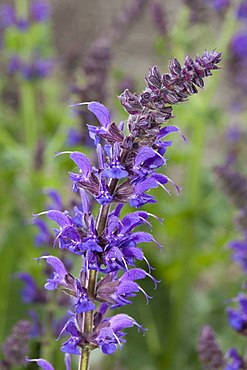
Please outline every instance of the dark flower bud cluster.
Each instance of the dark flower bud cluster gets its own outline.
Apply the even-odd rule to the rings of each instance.
[[[2,347],[3,360],[0,360],[1,369],[6,370],[10,370],[14,366],[20,366],[25,364],[25,359],[29,352],[28,343],[30,339],[31,323],[26,320],[20,320],[14,327],[10,335],[3,344]]]
[[[61,259],[49,254],[36,259],[40,262],[44,260],[52,270],[52,274],[47,279],[45,286],[47,290],[59,290],[71,297],[73,309],[59,336],[63,334],[69,335],[69,339],[62,344],[61,351],[66,354],[81,355],[80,368],[87,369],[88,353],[92,350],[99,347],[102,352],[109,355],[115,352],[118,346],[122,349],[126,333],[124,329],[135,326],[144,333],[145,329],[136,321],[126,314],[107,315],[110,310],[132,303],[131,299],[139,292],[143,293],[147,302],[151,297],[139,286],[139,281],[147,277],[153,281],[155,289],[158,281],[151,275],[153,269],[147,260],[142,249],[143,243],[155,243],[158,247],[162,247],[154,238],[151,232],[141,231],[137,227],[144,226],[151,228],[150,218],[163,222],[156,216],[140,209],[144,204],[157,202],[155,198],[147,192],[151,189],[161,187],[169,193],[167,184],[172,183],[179,193],[180,188],[160,170],[167,164],[164,155],[168,147],[172,145],[172,141],[163,140],[169,133],[180,132],[177,126],[161,126],[171,115],[172,108],[159,94],[163,93],[178,97],[180,102],[185,101],[191,94],[196,92],[194,84],[203,85],[202,78],[211,74],[211,69],[218,69],[217,64],[220,60],[220,54],[213,51],[196,57],[191,69],[187,65],[191,59],[187,57],[186,67],[181,68],[175,58],[170,66],[170,73],[162,77],[155,66],[150,69],[150,74],[147,78],[148,87],[141,96],[125,91],[120,99],[124,107],[130,112],[129,132],[126,128],[124,122],[117,124],[111,120],[110,114],[105,106],[97,102],[86,103],[90,112],[95,115],[99,122],[99,126],[87,125],[89,134],[95,145],[96,159],[91,162],[84,153],[77,151],[65,151],[55,155],[68,155],[79,170],[69,173],[75,191],[80,197],[80,201],[72,210],[50,209],[35,215],[35,219],[39,216],[45,215],[50,220],[56,223],[54,245],[80,259],[81,267],[78,274],[70,273]],[[134,208],[128,214],[120,215],[125,203]],[[91,202],[92,198],[99,206],[99,213],[92,212]],[[138,260],[147,263],[147,271],[137,267]],[[51,370],[50,364],[42,366],[46,370]],[[37,363],[45,360],[35,359]],[[169,87],[165,93],[164,86]]]
[[[198,341],[198,353],[201,365],[202,364],[202,369],[209,370],[222,369],[223,365],[225,364],[223,352],[221,350],[217,341],[215,334],[213,330],[210,326],[207,325],[202,328]]]
[[[162,75],[156,67],[150,67],[149,74],[146,78],[147,87],[141,95],[131,93],[129,90],[125,90],[119,97],[122,104],[130,115],[129,124],[129,130],[133,136],[155,136],[159,130],[161,123],[172,118],[172,105],[186,101],[189,96],[198,92],[197,87],[202,88],[204,85],[203,78],[212,75],[211,70],[219,69],[218,63],[221,61],[221,53],[214,51],[209,52],[205,51],[201,58],[198,54],[194,60],[187,55],[183,68],[175,57],[169,64],[170,73]]]

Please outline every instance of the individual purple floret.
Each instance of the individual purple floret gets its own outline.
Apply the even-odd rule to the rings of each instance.
[[[238,297],[234,299],[232,299],[232,301],[237,302],[239,306],[237,310],[232,308],[228,307],[226,311],[227,313],[229,323],[233,329],[240,333],[244,335],[247,335],[247,299],[244,293],[239,293]]]
[[[243,240],[236,240],[229,243],[229,247],[232,251],[232,259],[240,264],[242,268],[244,273],[247,275],[247,235],[245,235],[245,239]]]
[[[247,369],[247,367],[243,359],[235,348],[232,348],[227,352],[226,357],[231,360],[224,368],[224,370],[240,370]]]

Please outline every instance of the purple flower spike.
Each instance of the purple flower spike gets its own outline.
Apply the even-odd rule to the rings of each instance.
[[[43,359],[30,359],[26,358],[26,363],[35,362],[36,362],[38,366],[45,370],[54,370],[54,367],[47,361]]]

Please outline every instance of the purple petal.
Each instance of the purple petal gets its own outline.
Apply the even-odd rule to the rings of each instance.
[[[120,281],[127,280],[132,280],[132,281],[145,278],[147,274],[145,271],[139,268],[134,268],[130,270],[129,270],[123,274],[121,278],[120,277]]]
[[[74,152],[70,154],[70,158],[75,162],[82,172],[83,176],[84,175],[87,179],[91,171],[91,167],[90,162],[86,155],[80,152]]]
[[[28,359],[27,357],[26,361],[27,363],[30,362],[36,362],[38,366],[39,366],[45,370],[54,370],[54,368],[50,363],[45,360],[41,359]]]
[[[67,271],[64,265],[60,260],[60,259],[54,256],[41,256],[43,257],[35,258],[39,261],[41,259],[46,259],[46,262],[52,266],[54,270],[59,276],[59,277],[63,279],[66,274],[67,276]]]
[[[63,343],[62,348],[61,346],[61,351],[65,353],[79,355],[81,354],[79,348],[77,346],[78,342],[79,344],[79,339],[76,337],[71,337],[67,342]]]
[[[56,222],[57,222],[57,224],[63,228],[71,224],[70,218],[60,211],[56,210],[51,210],[46,213],[46,216],[50,219]]]
[[[135,166],[139,167],[143,162],[150,158],[155,156],[156,154],[154,150],[152,148],[148,147],[142,147],[139,151],[135,159]]]
[[[126,314],[117,314],[109,319],[110,325],[110,326],[114,332],[116,332],[128,327],[131,327],[135,325],[139,326],[135,320]]]
[[[109,343],[111,344],[104,344],[100,347],[102,352],[103,353],[109,355],[115,352],[117,348],[117,345],[113,343]]]
[[[134,282],[132,282],[128,280],[124,281],[122,281],[121,284],[118,285],[116,289],[116,294],[119,295],[125,294],[133,292],[138,292],[140,290],[138,284]]]
[[[88,104],[88,108],[91,112],[95,114],[98,120],[103,127],[106,127],[111,124],[110,120],[110,116],[109,112],[105,106],[97,102],[90,102],[92,103]]]
[[[131,235],[131,239],[137,244],[141,242],[150,242],[154,240],[151,234],[144,232],[143,232],[139,231],[141,232],[136,232],[132,234]]]
[[[228,320],[230,324],[232,327],[233,328],[238,331],[242,330],[244,325],[244,321],[240,314],[236,311],[230,308],[228,308],[227,311]]]
[[[139,195],[148,190],[151,188],[157,188],[159,185],[157,180],[152,177],[149,177],[147,178],[141,182],[136,184],[135,187],[135,194],[138,195]]]
[[[96,306],[88,299],[84,299],[86,300],[79,299],[77,305],[76,303],[75,311],[77,314],[81,313],[94,310],[96,309]]]

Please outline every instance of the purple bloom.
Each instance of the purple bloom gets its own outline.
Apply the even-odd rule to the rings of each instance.
[[[53,62],[49,59],[45,58],[41,58],[37,56],[35,56],[32,61],[33,62],[23,64],[23,66],[21,72],[23,79],[28,80],[32,80],[43,79],[47,77],[50,73],[52,69],[53,65]]]
[[[29,23],[27,19],[18,18],[15,23],[16,26],[20,32],[26,32],[29,28]]]
[[[73,288],[73,284],[69,283],[69,282],[66,278],[68,274],[66,269],[64,265],[57,257],[51,256],[41,256],[43,257],[35,258],[39,261],[41,259],[45,259],[48,264],[51,265],[54,271],[53,273],[54,275],[52,279],[47,279],[47,284],[46,282],[45,288],[48,290],[55,290],[59,286],[70,289]]]
[[[240,264],[245,274],[247,274],[247,240],[245,236],[245,239],[241,241],[235,240],[237,241],[232,241],[229,245],[229,246],[232,251],[232,259]]]
[[[239,293],[239,295],[236,299],[237,303],[238,302],[239,306],[238,310],[233,309],[228,307],[226,311],[227,313],[229,323],[232,327],[234,329],[244,335],[247,335],[247,300],[246,296],[242,293]]]
[[[100,347],[102,352],[109,355],[115,352],[117,348],[117,343],[121,347],[123,342],[125,342],[125,340],[121,338],[126,334],[120,331],[126,328],[134,326],[135,325],[144,332],[147,329],[143,329],[143,327],[137,323],[134,319],[129,316],[125,314],[119,314],[105,320],[102,322],[108,325],[104,326],[99,332],[95,340]]]
[[[226,355],[228,359],[231,359],[231,362],[227,364],[224,368],[224,370],[237,370],[246,369],[246,365],[244,361],[235,348],[231,348],[227,353],[227,355]]]
[[[38,227],[39,228],[39,232],[35,237],[35,245],[39,247],[40,246],[46,244],[50,244],[51,239],[51,235],[50,230],[48,226],[44,220],[40,220],[40,219],[34,221],[34,225]]]
[[[129,270],[122,275],[120,279],[116,280],[115,277],[116,273],[109,274],[98,283],[96,290],[96,298],[100,301],[107,301],[113,303],[110,309],[112,309],[128,304],[133,303],[126,298],[137,296],[136,294],[139,290],[143,292],[148,302],[149,297],[146,293],[134,280],[142,279],[148,276],[153,280],[156,286],[157,281],[149,274],[145,271],[138,268],[133,269]]]
[[[193,60],[187,56],[183,68],[174,57],[169,66],[169,72],[162,76],[156,67],[150,68],[150,74],[146,77],[147,88],[141,95],[133,94],[127,90],[120,96],[120,100],[130,116],[126,125],[122,122],[118,125],[111,121],[109,111],[101,104],[97,102],[86,103],[90,112],[97,116],[100,126],[87,125],[89,132],[95,143],[97,157],[91,163],[87,156],[79,151],[57,153],[55,156],[67,153],[79,169],[79,173],[69,173],[73,186],[73,191],[80,193],[82,203],[74,207],[74,215],[67,211],[62,212],[61,204],[57,204],[58,210],[54,209],[39,213],[36,217],[45,214],[47,218],[57,223],[54,246],[58,240],[60,249],[64,249],[80,256],[82,260],[78,279],[74,278],[67,270],[63,263],[57,257],[47,256],[41,257],[37,260],[44,259],[53,269],[53,277],[48,279],[45,287],[49,290],[59,289],[72,297],[74,304],[74,312],[63,328],[58,339],[65,333],[70,333],[70,338],[62,344],[61,351],[67,354],[79,355],[98,347],[106,354],[111,354],[125,342],[123,330],[129,327],[136,326],[143,331],[145,330],[132,318],[124,313],[109,317],[105,317],[108,309],[119,307],[131,303],[130,299],[140,291],[144,293],[147,301],[150,297],[136,281],[148,276],[152,279],[156,288],[157,282],[150,274],[152,269],[139,245],[148,242],[153,242],[162,247],[153,237],[151,233],[134,229],[144,224],[151,228],[149,217],[153,215],[143,211],[135,211],[121,218],[120,214],[125,202],[138,207],[148,202],[155,202],[154,197],[144,192],[160,186],[169,193],[165,186],[170,181],[179,192],[180,188],[163,173],[157,171],[167,163],[163,156],[172,142],[163,140],[169,133],[181,131],[175,126],[160,127],[162,123],[173,117],[171,104],[179,103],[187,100],[189,96],[197,92],[197,87],[204,87],[203,78],[211,75],[213,70],[217,68],[222,56],[214,50],[209,53],[205,51],[201,57],[197,56]],[[101,206],[96,217],[90,206],[91,199],[96,200]],[[147,262],[149,272],[135,267],[138,260]],[[102,302],[97,311],[96,302]],[[106,276],[98,278],[97,272]],[[93,66],[88,65],[88,74]],[[114,209],[109,208],[115,202]]]
[[[233,36],[231,43],[231,49],[232,53],[238,57],[246,58],[247,56],[247,34],[245,29],[244,31],[240,31]]]
[[[238,7],[236,15],[238,20],[245,20],[243,21],[247,20],[247,1],[245,0],[243,0],[239,5],[239,7]]]
[[[15,10],[13,6],[8,4],[4,4],[6,5],[1,5],[0,10],[0,26],[4,28],[7,28],[15,24],[16,19],[16,15]]]
[[[50,15],[50,7],[48,2],[41,0],[36,0],[31,3],[30,8],[31,16],[34,22],[45,22],[49,19]]]
[[[17,55],[12,55],[9,60],[7,67],[7,72],[11,74],[15,74],[20,71],[22,64],[20,57]]]
[[[81,352],[78,347],[81,344],[82,340],[82,336],[81,332],[77,329],[76,325],[73,319],[69,319],[62,330],[60,334],[58,340],[64,332],[69,332],[71,336],[68,341],[67,341],[62,344],[61,351],[68,354],[80,355],[82,353]]]
[[[43,290],[38,289],[34,280],[32,276],[29,274],[25,272],[20,272],[16,274],[16,277],[20,279],[26,284],[25,288],[22,289],[21,293],[23,302],[26,303],[30,303],[39,302],[43,303],[46,301],[45,296]]]
[[[88,311],[90,311],[96,309],[96,307],[92,302],[92,300],[88,298],[88,294],[85,288],[82,287],[78,281],[77,282],[77,297],[78,297],[77,301],[75,305],[75,312],[78,313],[82,313]]]

